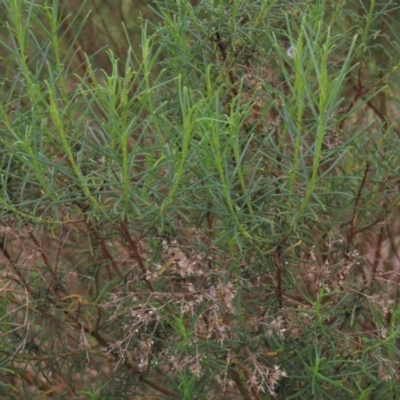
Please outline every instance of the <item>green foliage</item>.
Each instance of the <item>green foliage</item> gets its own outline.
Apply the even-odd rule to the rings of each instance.
[[[398,49],[397,6],[392,3],[306,2],[281,1],[205,0],[193,5],[187,0],[158,2],[153,10],[162,24],[143,23],[141,45],[134,47],[127,29],[128,52],[123,52],[110,25],[106,42],[117,45],[106,53],[109,60],[85,53],[76,45],[89,25],[107,17],[102,8],[94,19],[85,15],[87,4],[70,17],[66,3],[2,0],[0,6],[5,16],[1,32],[2,60],[0,144],[1,287],[0,328],[0,392],[4,398],[79,398],[260,399],[264,398],[297,399],[394,399],[399,389],[397,373],[398,351],[397,263],[399,241],[394,220],[399,203]],[[121,20],[129,2],[119,1]]]

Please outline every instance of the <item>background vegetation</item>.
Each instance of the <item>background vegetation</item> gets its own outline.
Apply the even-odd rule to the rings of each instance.
[[[399,255],[398,216],[399,157],[398,95],[399,79],[399,8],[390,2],[236,0],[166,1],[143,7],[131,1],[43,1],[1,0],[0,201],[0,397],[6,399],[240,399],[395,399],[399,390],[398,309]],[[144,19],[139,30],[139,8]]]

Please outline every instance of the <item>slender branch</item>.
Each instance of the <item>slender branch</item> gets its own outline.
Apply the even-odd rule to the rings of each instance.
[[[284,309],[283,308],[283,285],[282,270],[283,266],[282,259],[282,245],[280,244],[277,249],[275,257],[276,261],[276,265],[277,285],[277,291],[278,305],[280,310]]]
[[[150,290],[155,291],[154,287],[152,283],[148,278],[148,272],[141,254],[138,247],[137,242],[133,240],[129,232],[128,225],[126,221],[122,221],[120,224],[120,229],[122,233],[124,238],[127,242],[131,251],[131,258],[134,258],[138,263],[141,269],[143,274],[143,278]]]
[[[369,172],[370,164],[368,161],[366,164],[362,181],[358,190],[358,192],[354,201],[353,214],[350,224],[350,229],[347,235],[348,243],[350,245],[352,245],[357,231],[357,211],[361,197],[361,194],[366,182],[368,173]]]

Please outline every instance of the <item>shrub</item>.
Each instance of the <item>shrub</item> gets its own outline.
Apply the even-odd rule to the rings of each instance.
[[[59,3],[4,0],[2,101],[1,106],[1,301],[0,393],[5,398],[57,398],[126,399],[145,398],[196,399],[395,398],[398,386],[397,271],[388,264],[390,246],[398,255],[392,218],[398,207],[399,139],[397,119],[398,39],[396,17],[399,11],[393,3],[360,5],[341,2],[202,1],[193,6],[186,0],[159,2],[154,9],[163,22],[147,31],[145,23],[139,53],[132,45],[123,60],[108,50],[109,69],[97,70],[88,56],[78,64],[73,49],[83,25],[74,19],[76,37],[65,34],[65,17]]]

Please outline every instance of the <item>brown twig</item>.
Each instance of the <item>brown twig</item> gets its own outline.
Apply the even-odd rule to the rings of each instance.
[[[363,178],[361,183],[354,201],[353,214],[352,218],[350,222],[350,229],[347,235],[347,240],[349,245],[352,245],[357,231],[357,209],[361,198],[361,194],[366,182],[368,173],[369,172],[370,164],[371,163],[367,162],[366,165],[364,172]]]
[[[244,385],[240,376],[240,375],[234,367],[229,367],[229,373],[236,385],[236,386],[239,390],[242,396],[242,399],[247,400],[251,400],[250,394],[248,390]]]
[[[28,234],[32,240],[35,245],[37,250],[39,251],[42,258],[45,266],[50,273],[52,277],[54,282],[56,282],[65,294],[70,294],[65,285],[62,285],[62,283],[59,279],[56,272],[51,263],[46,253],[43,248],[42,244],[33,232],[32,228],[28,227],[27,225],[28,230]],[[58,297],[49,284],[49,289],[52,293],[55,298],[59,298]]]
[[[130,257],[135,259],[138,263],[141,270],[143,274],[143,279],[146,283],[150,290],[154,292],[155,291],[154,287],[152,283],[148,278],[148,272],[141,254],[138,247],[137,241],[133,240],[129,232],[128,224],[125,220],[120,223],[120,229],[124,238],[128,244],[131,251]]]
[[[356,104],[359,98],[369,90],[363,90],[364,86],[361,80],[361,67],[360,65],[358,72],[358,77],[357,88],[354,95],[352,100],[342,114],[344,116],[346,116]],[[340,131],[342,129],[346,120],[343,118],[338,127]]]
[[[232,87],[231,87],[233,95],[236,97],[238,95],[238,91],[236,87],[236,79],[232,69],[227,65],[228,63],[228,56],[226,46],[221,37],[218,31],[215,35],[216,39],[216,42],[222,57],[224,64],[228,69],[228,74]]]
[[[280,243],[277,248],[277,250],[275,254],[276,266],[277,286],[277,290],[278,306],[281,311],[283,308],[283,280],[282,275],[283,271],[282,270],[283,263],[282,262],[282,247]]]
[[[19,279],[14,278],[10,278],[12,279],[18,284],[22,286],[25,290],[35,296],[38,296],[38,294],[34,292],[30,286],[28,284],[20,270],[20,269],[17,264],[12,258],[6,247],[5,243],[6,239],[6,235],[5,232],[1,241],[0,239],[0,250],[4,256],[8,261],[13,270],[18,277]]]

